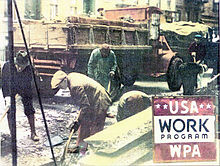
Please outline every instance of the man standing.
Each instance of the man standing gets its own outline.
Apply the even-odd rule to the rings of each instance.
[[[200,64],[201,63],[202,63],[205,57],[206,53],[206,47],[205,43],[202,39],[202,36],[200,34],[196,34],[198,35],[195,35],[195,39],[194,40],[190,45],[188,49],[189,52],[191,56],[196,60],[193,61]]]
[[[204,61],[206,54],[206,42],[204,42],[202,36],[199,34],[195,35],[195,37],[194,42],[191,43],[188,50],[193,59],[193,62],[198,64],[202,64],[200,65],[205,69],[204,72],[200,72],[197,76],[198,83],[196,87],[199,88],[203,87],[202,86],[202,80],[203,74],[206,70],[207,66],[205,64],[204,66]],[[197,73],[196,71],[195,73]]]
[[[69,88],[73,103],[79,107],[80,107],[80,111],[77,123],[79,126],[78,137],[76,143],[76,147],[83,147],[79,149],[81,153],[85,153],[87,145],[83,140],[88,137],[102,130],[103,130],[107,113],[108,108],[111,104],[111,100],[106,91],[104,87],[102,87],[99,83],[85,75],[79,73],[73,72],[67,75],[64,71],[57,71],[54,75],[51,81],[51,89],[64,89]]]
[[[108,90],[109,81],[114,77],[116,73],[117,65],[116,57],[114,53],[107,44],[103,44],[101,48],[96,48],[96,49],[92,51],[88,64],[88,75],[91,79],[92,78],[98,82],[107,90]],[[110,92],[109,90],[108,92]]]
[[[11,97],[9,96],[14,95],[14,96],[17,94],[21,96],[23,105],[24,107],[24,112],[28,119],[29,125],[30,123],[31,133],[31,139],[34,141],[39,141],[39,138],[36,133],[35,126],[35,119],[34,115],[35,111],[33,107],[32,94],[32,90],[31,86],[32,76],[31,68],[26,52],[22,51],[19,51],[16,55],[15,62],[15,66],[12,67],[14,71],[14,84],[12,85],[14,90],[12,93],[10,90],[10,63],[8,62],[5,63],[2,70],[2,88],[3,96],[5,100],[6,109],[10,109],[10,101]],[[9,128],[11,133],[11,119],[10,110],[9,110],[7,115]]]
[[[182,81],[183,87],[183,95],[194,95],[196,91],[198,78],[198,74],[203,72],[203,67],[199,64],[191,62],[187,63],[184,63],[179,66],[179,68],[178,72],[180,73]]]

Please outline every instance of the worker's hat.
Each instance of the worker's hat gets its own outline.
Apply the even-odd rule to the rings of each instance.
[[[196,33],[195,38],[201,38],[203,37],[199,34],[197,34]]]
[[[56,72],[53,76],[51,82],[51,87],[52,89],[56,89],[59,85],[67,76],[68,75],[64,72],[60,70]]]
[[[103,8],[99,8],[97,9],[98,13],[99,11],[103,11],[105,9]]]
[[[14,60],[16,65],[17,65],[23,68],[27,67],[29,64],[29,60],[26,52],[22,50],[18,51],[18,53],[16,55],[16,56]]]

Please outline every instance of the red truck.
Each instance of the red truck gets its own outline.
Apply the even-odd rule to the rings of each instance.
[[[168,44],[164,36],[159,36],[159,28],[158,15],[162,12],[157,8],[141,8],[139,9],[145,16],[137,22],[130,22],[113,19],[98,19],[86,17],[69,17],[66,22],[54,22],[32,21],[23,21],[23,26],[33,63],[40,76],[39,87],[41,92],[46,95],[51,95],[50,82],[53,74],[60,69],[65,68],[66,70],[80,72],[86,74],[88,60],[93,49],[99,47],[101,44],[106,43],[110,44],[112,50],[115,52],[117,59],[121,75],[122,84],[127,85],[132,85],[135,81],[139,74],[154,76],[159,76],[166,73],[170,63],[170,59],[175,56]],[[19,26],[18,24],[14,24],[14,40],[15,51],[22,49],[25,50]],[[114,11],[106,11],[106,18],[110,17],[111,13],[117,13],[119,9]],[[138,19],[131,13],[131,15],[136,20]]]

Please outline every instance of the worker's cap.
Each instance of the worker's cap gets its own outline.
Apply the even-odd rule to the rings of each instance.
[[[14,62],[15,60],[15,64],[23,68],[27,67],[29,64],[29,60],[26,52],[22,50],[20,50],[19,52],[18,50],[18,54],[17,52]]]
[[[105,57],[107,57],[109,55],[110,51],[110,46],[107,44],[103,44],[101,47],[100,51],[102,56]]]
[[[105,9],[103,8],[99,8],[97,9],[98,13],[99,11],[103,11]]]
[[[195,38],[201,38],[203,37],[199,34],[197,34],[196,33]]]
[[[60,70],[56,72],[53,76],[51,82],[51,87],[52,89],[56,89],[59,85],[67,76],[68,75],[64,72]]]
[[[102,44],[101,49],[102,50],[110,50],[110,46],[109,45],[105,43],[106,44]]]

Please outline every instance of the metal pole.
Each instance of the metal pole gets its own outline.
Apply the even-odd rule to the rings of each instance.
[[[15,101],[14,84],[14,52],[13,33],[13,25],[12,4],[12,0],[8,0],[8,41],[8,48],[10,67],[10,82],[11,98],[10,114],[8,115],[10,116],[9,121],[9,125],[11,125],[11,140],[12,158],[12,164],[13,166],[17,166],[17,154],[16,135],[16,105]]]
[[[18,9],[17,5],[16,0],[13,0],[15,8],[19,23],[21,30],[22,35],[24,42],[27,53],[31,67],[33,77],[36,89],[39,102],[40,107],[44,122],[47,135],[51,151],[52,155],[52,156],[54,163],[55,166],[57,165],[56,162],[53,150],[52,143],[51,141],[49,132],[47,124],[46,119],[44,112],[42,103],[40,93],[38,88],[36,79],[35,74],[33,68],[33,67],[30,56],[29,51],[26,40],[22,25]]]

